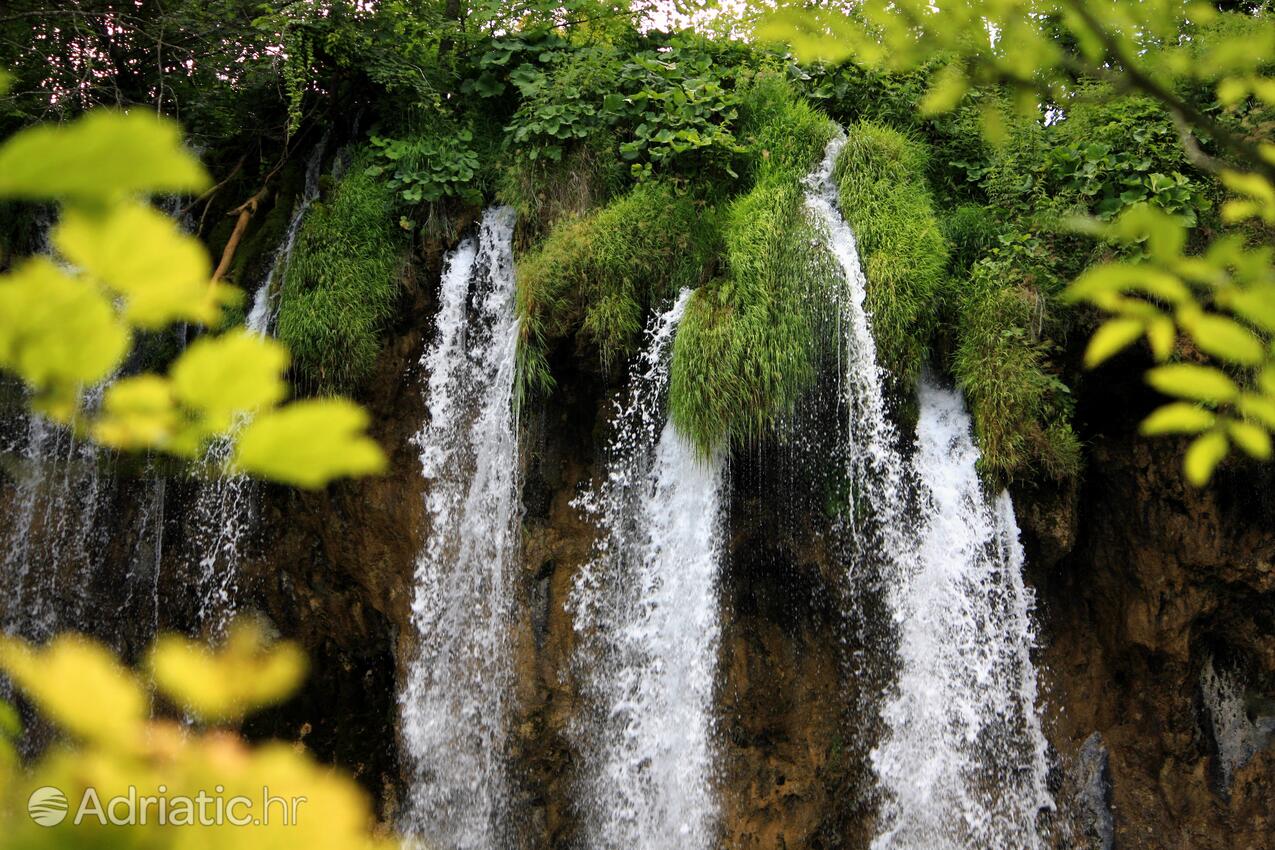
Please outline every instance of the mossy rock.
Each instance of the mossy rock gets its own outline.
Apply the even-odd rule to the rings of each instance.
[[[539,247],[521,259],[517,269],[517,308],[523,331],[519,352],[519,393],[548,390],[553,380],[547,365],[547,348],[556,341],[573,336],[582,349],[593,353],[597,366],[607,371],[635,350],[646,314],[654,305],[672,297],[682,287],[696,287],[711,273],[719,238],[712,210],[660,183],[643,183],[598,211],[562,222]]]
[[[381,348],[383,332],[396,303],[404,239],[398,220],[394,191],[366,173],[363,157],[357,156],[326,202],[314,202],[302,224],[293,253],[282,276],[276,332],[291,352],[294,379],[303,389],[322,394],[353,391],[370,373]]]

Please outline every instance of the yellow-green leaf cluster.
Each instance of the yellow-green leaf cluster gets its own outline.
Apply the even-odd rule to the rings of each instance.
[[[1271,430],[1275,430],[1275,354],[1271,344],[1275,325],[1275,268],[1269,248],[1249,249],[1235,239],[1217,239],[1203,255],[1184,254],[1184,226],[1166,214],[1144,206],[1133,208],[1100,234],[1116,241],[1142,245],[1146,254],[1141,262],[1107,263],[1088,270],[1069,286],[1067,298],[1093,304],[1111,315],[1092,336],[1086,354],[1086,365],[1096,366],[1145,336],[1158,365],[1146,372],[1147,383],[1162,394],[1178,400],[1158,408],[1141,425],[1145,435],[1181,434],[1195,435],[1184,456],[1186,478],[1198,486],[1207,482],[1234,445],[1253,458],[1265,460],[1272,456]],[[1218,365],[1195,362],[1165,363],[1179,348],[1185,353],[1211,357]]]
[[[43,256],[20,262],[0,278],[0,367],[25,381],[38,410],[118,450],[159,450],[185,458],[197,458],[211,439],[224,435],[248,440],[239,452],[239,468],[299,486],[319,487],[338,476],[370,474],[384,468],[384,454],[366,435],[367,415],[346,400],[281,405],[288,393],[284,378],[289,353],[281,344],[242,329],[198,338],[173,362],[168,375],[140,374],[117,379],[106,388],[99,411],[81,410],[84,389],[111,379],[121,371],[136,331],[157,330],[182,322],[212,330],[222,322],[223,308],[239,301],[241,292],[211,279],[211,265],[205,247],[143,199],[148,194],[198,191],[209,183],[201,164],[182,146],[179,127],[154,115],[97,110],[67,125],[28,127],[0,145],[0,197],[60,201],[63,211],[51,239],[61,261]]]
[[[78,636],[64,636],[39,649],[12,638],[0,643],[0,668],[62,735],[37,762],[20,769],[8,748],[0,746],[0,850],[68,850],[106,847],[154,850],[280,850],[302,846],[311,850],[389,850],[397,844],[378,831],[366,796],[352,779],[319,763],[299,746],[277,743],[253,747],[225,728],[210,729],[153,716],[151,693],[205,721],[237,721],[245,713],[283,700],[296,688],[305,669],[300,651],[291,643],[268,644],[260,626],[241,622],[233,627],[224,647],[214,652],[178,637],[161,638],[151,654],[152,679],[147,680],[121,665],[105,648]],[[69,803],[68,817],[54,826],[40,826],[26,812],[31,792],[44,786],[61,790]],[[0,702],[0,739],[17,737],[16,715]],[[78,824],[76,816],[90,789],[105,812],[101,819],[90,808]],[[205,799],[202,810],[191,810],[190,800]],[[133,797],[132,818],[123,800]]]

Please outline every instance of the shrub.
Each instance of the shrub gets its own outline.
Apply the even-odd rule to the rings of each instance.
[[[400,229],[396,223],[394,189],[366,173],[366,157],[358,156],[336,188],[329,203],[316,202],[304,220],[295,250],[284,274],[276,334],[292,351],[294,375],[302,386],[323,394],[351,389],[370,373],[381,346],[380,335],[394,307],[401,248]]]
[[[804,174],[818,162],[834,130],[834,125],[826,116],[799,97],[785,78],[776,72],[762,72],[741,93],[739,137],[748,144],[752,161],[750,169],[759,183],[773,173]]]
[[[988,258],[977,263],[956,296],[957,345],[953,365],[955,379],[969,402],[982,455],[981,472],[999,483],[1041,472],[1056,479],[1074,477],[1081,467],[1081,445],[1070,424],[1073,403],[1068,388],[1049,367],[1049,347],[1042,337],[1042,326],[1048,313],[1050,295],[1029,284],[1016,283],[1010,267]]]
[[[818,363],[817,315],[835,273],[830,256],[821,247],[806,213],[802,188],[795,176],[776,173],[730,205],[725,217],[724,233],[727,276],[699,290],[691,300],[675,338],[670,377],[670,416],[676,427],[705,454],[727,441],[740,445],[751,443],[792,411],[802,395],[814,384]]]
[[[547,391],[553,384],[547,361],[547,350],[553,341],[574,335],[583,347],[594,350],[604,370],[634,349],[647,310],[659,299],[671,296],[682,287],[698,285],[711,269],[718,238],[712,212],[660,182],[644,183],[596,212],[561,223],[540,247],[519,261],[517,304],[523,335],[519,348],[519,398],[531,391]]]
[[[912,387],[926,357],[947,262],[947,245],[941,232],[925,178],[927,159],[924,147],[896,130],[872,123],[861,123],[851,128],[836,171],[842,212],[855,233],[868,284],[867,300],[880,361],[901,387]]]

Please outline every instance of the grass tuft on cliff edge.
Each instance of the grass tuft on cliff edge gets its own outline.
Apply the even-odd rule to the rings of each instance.
[[[836,276],[835,267],[807,214],[801,180],[818,161],[834,130],[832,122],[796,95],[782,76],[763,73],[742,92],[740,137],[751,145],[749,174],[756,181],[752,189],[729,204],[723,218],[725,276],[698,290],[689,303],[675,338],[670,372],[669,411],[675,427],[705,455],[724,444],[747,445],[759,439],[792,413],[803,394],[815,384],[820,355],[819,319]]]
[[[381,347],[381,334],[394,309],[397,292],[396,276],[401,264],[402,234],[397,224],[396,201],[393,189],[365,173],[366,161],[357,156],[327,202],[315,202],[304,221],[280,291],[277,336],[292,352],[294,378],[302,388],[320,394],[349,393],[371,372]]]
[[[552,342],[573,336],[582,347],[594,350],[601,368],[609,369],[633,351],[639,339],[645,315],[654,304],[675,294],[682,287],[698,285],[712,266],[719,240],[712,210],[658,182],[644,183],[595,212],[561,222],[541,245],[521,259],[517,268],[517,310],[522,332],[518,355],[518,399],[532,392],[547,392],[554,383],[546,358]]]
[[[926,359],[946,273],[948,250],[926,181],[927,153],[923,144],[890,127],[864,121],[850,128],[835,171],[842,214],[854,231],[867,280],[867,304],[881,364],[892,376],[899,391],[910,392]]]

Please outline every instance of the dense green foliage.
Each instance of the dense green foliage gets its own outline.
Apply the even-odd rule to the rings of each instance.
[[[1013,265],[1001,270],[1037,293],[1042,308],[1056,302],[1052,285],[1071,278],[1064,300],[1091,304],[1108,317],[1090,339],[1083,361],[1091,369],[1141,340],[1161,365],[1146,371],[1146,382],[1170,400],[1142,422],[1144,434],[1194,434],[1183,468],[1192,484],[1205,484],[1233,447],[1256,459],[1271,458],[1275,415],[1275,265],[1266,246],[1275,218],[1275,150],[1268,131],[1275,113],[1275,22],[1269,2],[1207,4],[1190,0],[975,0],[941,5],[924,0],[864,0],[851,11],[791,4],[772,12],[762,30],[792,44],[803,58],[858,62],[863,78],[892,96],[851,95],[859,109],[882,109],[905,122],[902,108],[936,134],[951,166],[934,182],[955,199],[987,202],[1007,225],[997,239],[1006,247],[1027,247],[1043,275],[1037,279]],[[1101,239],[1080,250],[1059,250],[1074,238],[1056,238],[1067,216],[1085,216],[1069,228]],[[816,81],[821,97],[836,97],[853,89],[836,75]],[[1034,346],[1034,334],[1016,333]]]
[[[820,348],[815,324],[821,307],[828,305],[836,272],[807,217],[801,185],[794,176],[775,173],[728,207],[723,224],[725,244],[725,276],[694,293],[675,339],[670,378],[670,413],[673,423],[706,454],[727,442],[744,445],[759,440],[791,413],[804,392],[813,387]]]
[[[305,155],[324,134],[362,148],[362,159],[313,211],[280,289],[279,333],[294,348],[293,372],[306,392],[356,387],[376,357],[393,305],[395,267],[405,249],[435,260],[481,203],[510,202],[518,210],[520,399],[553,386],[552,364],[566,351],[611,378],[633,350],[642,325],[683,286],[698,286],[675,346],[671,402],[677,424],[702,448],[756,440],[785,418],[821,367],[821,292],[828,276],[800,202],[800,181],[829,139],[831,116],[849,135],[837,172],[842,210],[859,240],[878,351],[904,409],[919,371],[927,367],[962,387],[974,415],[986,472],[998,480],[1076,474],[1081,450],[1070,421],[1081,356],[1073,342],[1092,331],[1094,313],[1065,307],[1068,282],[1111,261],[1143,264],[1155,254],[1125,221],[1146,208],[1173,216],[1187,257],[1224,231],[1255,242],[1266,238],[1261,188],[1233,167],[1265,174],[1252,158],[1273,118],[1260,58],[1272,42],[1269,17],[1253,9],[1214,17],[1167,0],[1127,9],[1118,1],[1043,0],[1058,18],[1024,16],[1017,0],[934,6],[921,0],[865,0],[860,17],[830,9],[781,13],[779,30],[798,50],[838,60],[804,65],[759,42],[651,28],[646,6],[609,0],[508,6],[409,0],[368,5],[335,0],[264,8],[238,1],[119,10],[109,1],[48,3],[27,20],[27,0],[1,26],[60,47],[62,58],[42,68],[37,51],[9,49],[17,89],[0,110],[0,121],[21,124],[48,110],[68,114],[102,102],[184,113],[218,185],[181,209],[215,252],[226,246],[224,280],[253,284],[287,223]],[[1197,341],[1188,303],[1158,303],[1107,331],[1103,345],[1181,328],[1185,356]],[[1147,309],[1107,293],[1093,302],[1103,311]],[[1079,216],[1109,227],[1098,241],[1073,226]],[[14,222],[0,240],[30,243],[30,225]],[[716,31],[743,31],[752,11]],[[1214,429],[1234,443],[1232,415]],[[1002,37],[988,42],[984,20],[997,21]]]
[[[927,356],[947,264],[947,248],[926,182],[926,152],[923,145],[895,130],[878,124],[862,123],[849,128],[846,144],[835,168],[842,212],[855,233],[868,284],[867,305],[878,346],[878,359],[901,387],[912,387]]]
[[[546,390],[553,384],[546,357],[548,346],[555,340],[573,336],[584,350],[594,352],[605,369],[632,352],[648,309],[676,294],[681,287],[696,287],[713,264],[718,237],[712,212],[688,197],[677,196],[668,184],[653,181],[642,184],[596,212],[564,222],[542,244],[519,262],[517,308],[523,336],[519,352],[520,397],[530,390]]]
[[[330,201],[316,201],[304,220],[293,255],[284,272],[277,319],[277,335],[292,351],[294,375],[300,384],[324,394],[351,390],[370,373],[380,349],[382,332],[395,307],[397,292],[396,276],[401,264],[401,233],[394,216],[395,200],[392,186],[375,178],[367,169],[365,157],[357,157],[333,191]]]

